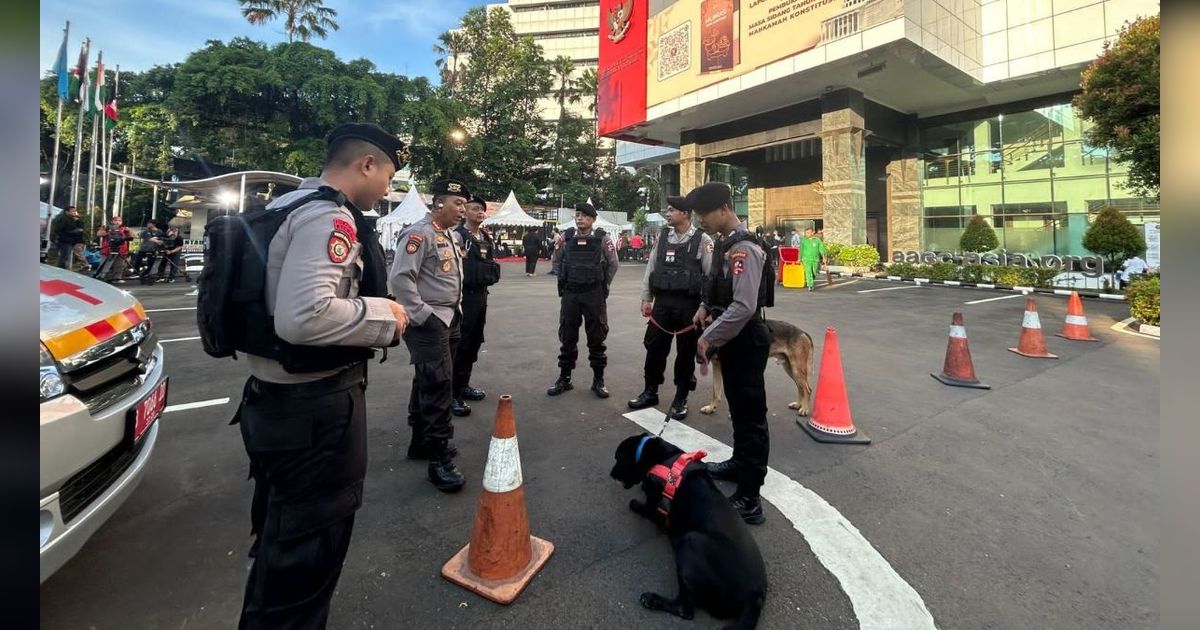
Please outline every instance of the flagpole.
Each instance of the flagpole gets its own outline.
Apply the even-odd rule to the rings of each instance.
[[[46,252],[48,252],[50,245],[49,241],[50,221],[54,206],[61,141],[61,127],[63,112],[63,97],[60,91],[56,117],[54,150],[53,154],[48,203],[46,230]],[[64,36],[62,50],[65,55],[69,33],[69,20],[64,29]],[[56,68],[56,72],[65,69],[65,58],[62,68]],[[60,75],[57,79],[61,87],[62,78]]]
[[[103,111],[97,113],[99,121],[101,175],[100,173],[101,185],[101,208],[103,208],[107,216],[111,215],[111,209],[109,205],[109,197],[108,192],[109,176],[108,169],[110,157],[108,147],[108,134],[103,121]]]
[[[82,148],[83,118],[84,108],[86,105],[86,100],[80,93],[80,109],[77,122],[76,139],[73,161],[71,200],[70,205],[77,205],[78,201],[80,166]],[[81,70],[82,74],[80,78],[82,82],[86,77],[86,61],[84,61],[84,66]],[[90,48],[90,39],[85,38],[83,45],[85,51]]]
[[[94,234],[96,227],[95,218],[94,191],[95,175],[97,168],[97,123],[99,122],[94,115],[92,121],[92,143],[90,155],[90,167],[88,180],[87,203],[90,212],[92,229]]]
[[[107,108],[109,103],[106,101],[101,124],[107,129],[107,165],[105,173],[105,189],[107,193],[108,179],[110,174],[112,162],[112,154],[114,150],[113,133],[116,125],[110,126],[108,122],[108,113]],[[120,72],[120,68],[117,64],[114,83],[112,92],[114,101],[116,99],[119,88]],[[119,178],[113,175],[114,201],[114,206],[116,206],[116,190],[119,185]]]

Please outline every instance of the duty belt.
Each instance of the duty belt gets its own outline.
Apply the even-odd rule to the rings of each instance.
[[[257,392],[265,395],[315,397],[329,394],[345,390],[360,384],[365,387],[367,380],[366,362],[361,361],[350,365],[337,374],[311,382],[290,384],[274,383],[252,377],[252,388]]]

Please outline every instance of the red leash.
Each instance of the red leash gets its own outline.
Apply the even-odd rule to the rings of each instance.
[[[673,336],[676,336],[696,329],[695,324],[691,324],[676,331],[672,331],[667,329],[657,322],[652,315],[647,318],[653,325],[664,332]]]

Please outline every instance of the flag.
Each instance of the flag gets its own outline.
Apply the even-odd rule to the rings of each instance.
[[[102,60],[102,50],[98,55],[94,86],[94,101],[91,112],[93,116],[100,113],[105,109],[105,79],[104,66]]]
[[[86,69],[88,64],[89,50],[90,41],[85,39],[82,44],[78,61],[76,66],[72,70],[70,80],[70,90],[71,98],[76,101],[81,103],[81,110],[86,112],[89,94],[88,89],[88,78]]]
[[[120,71],[118,64],[115,76],[112,93],[104,107],[104,111],[106,128],[110,129],[116,125],[119,121],[118,103]]]
[[[54,71],[57,77],[58,91],[60,100],[66,100],[69,98],[70,78],[67,67],[67,49],[68,29],[64,29],[64,37],[58,52],[54,66]]]

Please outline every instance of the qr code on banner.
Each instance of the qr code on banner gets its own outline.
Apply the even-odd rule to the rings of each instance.
[[[686,70],[690,67],[690,30],[691,22],[687,21],[662,35],[658,38],[658,80],[661,81]]]

